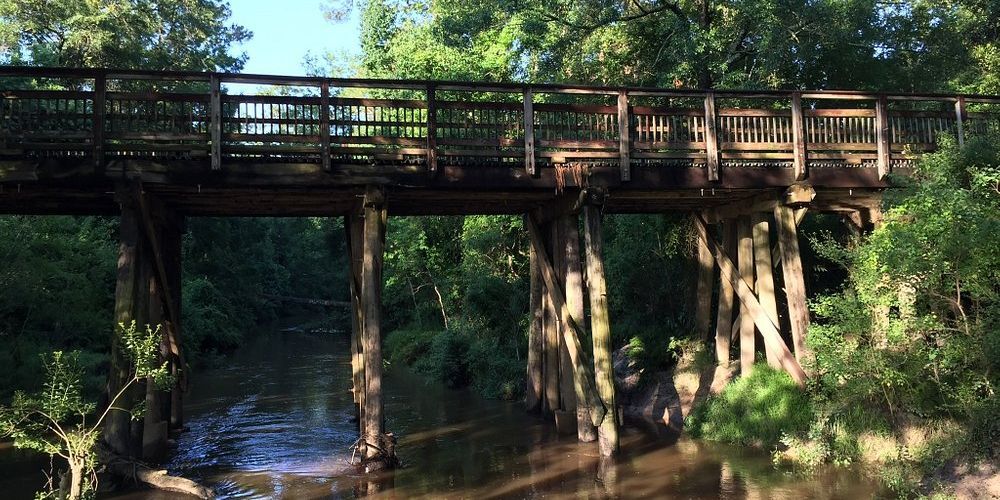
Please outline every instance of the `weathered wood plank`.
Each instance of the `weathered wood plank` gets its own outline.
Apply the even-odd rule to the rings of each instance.
[[[362,337],[363,353],[365,372],[365,396],[362,429],[363,450],[365,458],[370,460],[383,458],[386,450],[382,391],[381,310],[382,269],[386,211],[384,195],[379,188],[369,187],[366,191],[364,202],[364,214],[363,257],[361,275],[361,288],[362,308],[364,315]]]
[[[716,346],[716,361],[719,366],[729,366],[731,342],[733,328],[734,290],[732,285],[720,271],[720,289],[716,325],[717,325],[715,342]],[[722,245],[726,253],[735,253],[736,231],[735,220],[721,221],[723,237]],[[711,247],[708,242],[712,240],[706,225],[699,224],[695,221],[698,236],[711,252]]]
[[[749,216],[744,215],[736,219],[738,246],[737,256],[739,274],[742,280],[748,283],[754,283],[753,254],[753,246],[752,231]],[[741,300],[740,315],[740,372],[744,375],[749,373],[755,361],[755,344],[754,319],[750,312],[751,306],[745,301]]]
[[[535,157],[535,150],[533,96],[531,89],[524,89],[523,97],[524,150],[525,169],[529,176],[534,176],[538,174]]]
[[[528,412],[536,412],[541,411],[543,391],[543,334],[542,327],[544,315],[542,300],[543,286],[538,267],[537,257],[533,248],[529,246],[529,276],[530,292],[529,303],[530,319],[528,335],[528,347],[527,360],[525,405]]]
[[[429,85],[427,89],[427,101],[426,146],[427,154],[426,161],[429,174],[433,177],[437,172],[437,121],[436,117],[437,109],[435,86]]]
[[[713,256],[701,237],[694,243],[697,247],[698,282],[697,280],[696,295],[695,326],[697,335],[706,342],[710,339],[714,269],[715,271]],[[695,223],[695,229],[699,231],[703,228]]]
[[[618,126],[620,143],[619,148],[619,159],[622,181],[629,181],[631,178],[631,161],[630,157],[631,145],[630,135],[631,131],[631,122],[630,118],[628,96],[625,90],[621,90],[618,95],[617,111],[618,115]]]
[[[220,170],[222,158],[222,125],[223,121],[221,99],[221,84],[218,75],[213,74],[210,78],[210,112],[209,125],[211,136],[211,166],[212,170]]]
[[[801,97],[801,93],[793,93],[791,103],[791,121],[794,153],[793,168],[794,174],[797,181],[805,180],[808,174],[807,167],[804,121],[802,110]]]
[[[775,295],[775,287],[773,277],[771,256],[769,214],[763,212],[759,212],[752,215],[753,233],[754,265],[756,276],[755,291],[759,301],[773,324],[780,326]],[[780,364],[778,359],[779,353],[775,352],[769,345],[765,344],[765,351],[768,364],[773,368],[780,369]]]
[[[789,319],[796,359],[801,363],[803,359],[807,355],[805,342],[809,324],[809,317],[806,302],[806,294],[795,219],[795,215],[790,207],[780,205],[774,208],[774,216],[777,228],[778,242],[782,257],[781,261],[783,278],[789,311]]]
[[[877,147],[877,168],[880,179],[884,179],[890,171],[891,161],[890,136],[888,102],[885,96],[880,96],[876,102],[876,125]]]
[[[704,100],[705,116],[704,128],[705,146],[707,161],[706,165],[708,173],[708,178],[711,182],[719,180],[719,170],[720,162],[716,122],[717,124],[717,116],[715,102],[715,94],[710,92],[706,95]]]
[[[578,220],[576,215],[565,215],[559,218],[561,251],[562,252],[561,265],[565,286],[567,306],[573,319],[577,325],[584,325],[585,317],[584,312],[585,308],[580,246],[580,236],[578,226]],[[576,407],[578,440],[582,442],[591,442],[598,439],[597,429],[591,421],[590,414],[591,410],[587,402],[587,398],[582,384],[574,384],[574,391]],[[573,366],[574,372],[579,371],[579,367]]]

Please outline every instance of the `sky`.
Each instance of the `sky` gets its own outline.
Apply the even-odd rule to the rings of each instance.
[[[309,52],[319,58],[329,52],[347,52],[356,53],[360,50],[359,37],[359,20],[356,11],[349,19],[335,24],[325,18],[321,9],[322,0],[230,0],[231,15],[230,22],[243,26],[253,32],[253,39],[234,48],[233,53],[245,52],[249,58],[242,72],[260,74],[293,75],[305,75],[304,59]]]

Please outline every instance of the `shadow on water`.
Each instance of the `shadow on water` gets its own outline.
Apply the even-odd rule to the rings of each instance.
[[[831,469],[808,479],[774,470],[766,453],[699,442],[678,437],[663,426],[631,426],[623,432],[623,456],[614,462],[600,459],[595,444],[579,444],[573,436],[557,436],[552,425],[524,413],[519,403],[482,400],[469,391],[447,390],[398,366],[388,367],[384,383],[387,429],[399,435],[398,451],[404,468],[373,478],[360,474],[349,463],[350,447],[357,435],[350,392],[349,350],[346,338],[292,333],[264,335],[236,353],[225,366],[196,374],[186,408],[190,430],[181,436],[168,467],[172,472],[196,479],[215,489],[221,498],[351,498],[368,494],[378,498],[656,497],[661,498],[805,498],[846,499],[872,496],[874,485],[851,471]],[[176,496],[147,490],[118,498],[164,499]]]

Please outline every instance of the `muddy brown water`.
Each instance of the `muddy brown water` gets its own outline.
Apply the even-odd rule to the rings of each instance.
[[[212,486],[220,498],[284,498],[295,499],[352,498],[371,491],[376,498],[576,498],[793,499],[804,498],[837,499],[869,498],[876,486],[856,471],[830,468],[808,478],[773,468],[767,453],[677,437],[657,425],[633,425],[623,430],[622,455],[616,462],[600,461],[595,444],[579,444],[573,436],[557,436],[552,424],[526,414],[518,403],[485,400],[468,391],[448,390],[401,367],[389,366],[384,380],[387,429],[399,435],[398,452],[405,467],[372,480],[350,465],[350,447],[357,435],[351,398],[348,344],[343,336],[276,332],[261,336],[234,354],[223,367],[196,374],[186,408],[190,430],[180,436],[167,466],[170,471]],[[37,482],[39,462],[0,448],[0,498],[30,498]],[[114,497],[147,500],[177,498],[169,493],[140,491]]]

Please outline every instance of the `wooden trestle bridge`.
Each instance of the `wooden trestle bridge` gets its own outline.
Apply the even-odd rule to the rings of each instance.
[[[345,79],[227,74],[0,67],[0,214],[104,214],[121,216],[115,321],[166,324],[162,354],[181,376],[185,372],[180,344],[180,244],[185,216],[345,216],[350,245],[355,398],[359,405],[362,449],[372,465],[393,449],[383,424],[381,389],[381,264],[387,214],[525,214],[532,249],[531,325],[527,374],[528,409],[574,422],[581,440],[599,438],[603,455],[616,452],[617,429],[601,239],[601,213],[691,212],[700,236],[697,327],[707,339],[714,329],[719,364],[729,364],[730,340],[738,337],[742,370],[753,362],[758,332],[769,363],[787,370],[800,384],[808,318],[796,227],[807,209],[841,213],[860,228],[878,219],[878,201],[891,173],[906,173],[922,153],[934,150],[941,136],[964,137],[1000,129],[1000,98],[988,96],[885,94],[848,91],[700,91],[671,89]],[[147,391],[147,415],[142,425],[131,425],[124,411],[109,421],[105,439],[119,454],[151,456],[161,450],[169,427],[182,425],[181,388],[167,392]],[[115,344],[110,390],[122,384],[125,364]],[[594,346],[580,345],[588,322]],[[779,311],[776,290],[783,288],[787,308]]]

